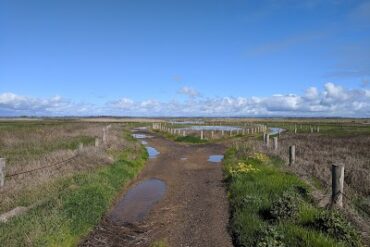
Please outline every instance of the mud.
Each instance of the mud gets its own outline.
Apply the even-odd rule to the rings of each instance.
[[[141,173],[117,200],[112,209],[79,246],[150,246],[155,240],[165,240],[169,246],[177,247],[186,246],[197,246],[228,247],[233,245],[227,230],[229,215],[228,204],[221,165],[213,165],[208,161],[209,155],[224,154],[225,146],[217,144],[195,145],[187,145],[176,143],[151,133],[146,133],[154,137],[146,140],[151,147],[155,147],[160,153],[155,159],[150,159]],[[138,221],[126,222],[113,220],[109,217],[123,198],[128,195],[129,189],[138,184],[152,178],[158,179],[166,184],[166,190],[162,198],[153,204],[145,215]],[[188,160],[181,160],[184,156]]]

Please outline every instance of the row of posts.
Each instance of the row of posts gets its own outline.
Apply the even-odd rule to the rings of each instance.
[[[221,136],[225,136],[226,132],[229,132],[229,136],[232,136],[242,134],[242,135],[259,133],[264,132],[268,129],[265,125],[259,125],[254,127],[242,128],[234,130],[217,130],[221,132]],[[184,136],[188,135],[187,134],[187,130],[185,129],[180,129],[168,127],[166,124],[158,123],[153,123],[152,125],[152,129],[161,131],[169,133],[173,135]],[[200,129],[199,134],[202,141],[205,137],[205,131]],[[214,139],[215,134],[217,131],[216,130],[212,130],[210,131],[211,137],[211,139]]]
[[[315,126],[317,127],[310,125],[309,130],[310,128],[310,133],[314,133],[315,132],[319,133],[320,131],[320,126]],[[294,129],[294,133],[297,134],[298,131],[297,126],[295,123]],[[302,128],[302,125],[300,125],[300,128]]]
[[[341,207],[343,207],[343,200],[344,178],[344,165],[342,164],[333,164],[332,167],[331,171],[332,175],[332,189],[331,202],[332,206]],[[289,166],[291,166],[295,164],[296,160],[296,147],[295,145],[291,145],[290,147],[289,145]],[[264,134],[264,142],[267,147],[271,146],[270,145],[270,135],[265,133]],[[278,137],[276,136],[272,138],[274,139],[273,144],[274,144],[273,148],[276,152],[278,149]]]
[[[5,182],[5,178],[6,174],[5,173],[6,163],[6,159],[4,158],[0,158],[0,188],[2,188],[4,186]],[[112,126],[110,125],[109,125],[103,128],[102,141],[103,139],[103,145],[107,144],[108,138],[108,133]],[[84,146],[84,144],[83,143],[79,143],[78,148],[77,150],[80,152],[83,150]],[[100,143],[99,138],[96,137],[94,146],[97,147],[99,147]]]

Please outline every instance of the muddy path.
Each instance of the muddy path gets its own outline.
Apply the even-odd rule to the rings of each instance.
[[[154,134],[153,138],[145,139],[151,147],[156,149],[161,153],[155,158],[151,159],[138,177],[122,194],[121,198],[107,215],[103,218],[101,222],[79,246],[149,246],[153,241],[165,239],[169,246],[218,246],[223,247],[232,246],[232,242],[227,230],[229,216],[228,204],[222,174],[221,165],[207,161],[210,155],[223,154],[225,150],[225,146],[217,144],[197,145],[186,145],[176,143]],[[136,197],[129,195],[130,189],[139,184],[139,190],[148,187],[155,190],[135,198],[143,198],[147,200],[154,193],[159,193],[150,184],[151,178],[165,183],[165,191],[160,200],[155,202],[146,216],[139,215],[141,220],[137,222],[124,222],[119,219],[120,211],[119,206],[125,196],[130,197]],[[131,205],[128,213],[136,214],[144,206],[137,202],[137,205]],[[143,185],[143,181],[150,181]]]

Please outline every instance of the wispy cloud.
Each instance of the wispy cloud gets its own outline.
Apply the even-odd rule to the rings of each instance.
[[[185,95],[192,98],[198,97],[200,95],[198,91],[195,89],[187,86],[183,86],[183,87],[179,89],[178,93]]]
[[[333,31],[323,30],[324,31],[307,32],[289,36],[284,38],[271,41],[262,44],[254,47],[246,51],[246,56],[255,56],[268,55],[293,48],[293,47],[316,41],[328,37],[333,34]]]
[[[363,87],[356,89],[348,89],[328,81],[321,90],[315,87],[307,88],[305,92],[301,95],[291,94],[278,94],[267,97],[222,97],[208,98],[204,97],[190,98],[184,101],[172,100],[174,101],[164,102],[153,99],[141,101],[136,101],[132,99],[123,98],[108,102],[103,106],[90,105],[77,103],[58,97],[54,97],[47,99],[41,99],[16,95],[11,93],[6,93],[0,94],[0,115],[7,115],[11,116],[18,115],[115,115],[126,116],[332,116],[355,117],[370,117],[370,89]]]

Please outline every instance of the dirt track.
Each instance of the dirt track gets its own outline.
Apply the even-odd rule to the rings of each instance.
[[[150,146],[154,147],[161,153],[157,158],[149,160],[145,168],[132,185],[136,184],[146,179],[157,178],[166,182],[167,188],[165,195],[152,209],[142,222],[131,224],[121,224],[112,222],[107,215],[87,238],[82,242],[80,246],[149,246],[153,241],[165,239],[168,245],[173,247],[182,246],[202,246],[223,247],[232,246],[232,242],[227,230],[228,220],[228,203],[222,177],[221,166],[208,162],[208,156],[214,154],[223,154],[225,148],[221,145],[212,144],[202,145],[182,145],[157,136],[147,140]],[[184,156],[188,160],[181,160]],[[122,195],[123,197],[127,189]]]

